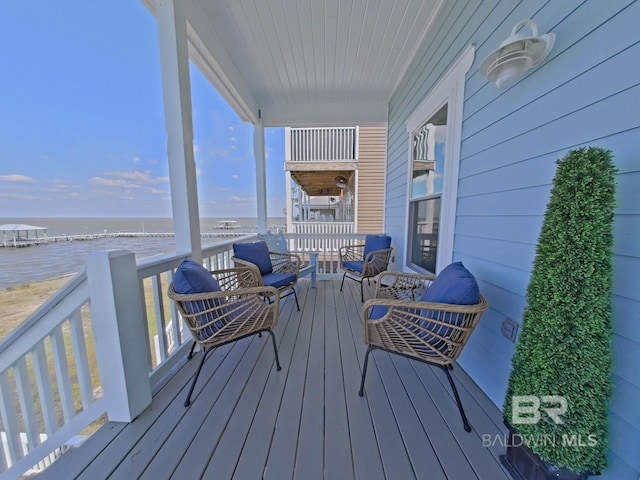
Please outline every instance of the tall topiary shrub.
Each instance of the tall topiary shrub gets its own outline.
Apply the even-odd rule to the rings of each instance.
[[[593,147],[570,151],[559,162],[537,247],[527,297],[520,338],[515,350],[504,409],[505,418],[517,432],[526,445],[549,464],[577,472],[600,472],[606,465],[607,436],[607,414],[612,388],[611,374],[612,366],[611,340],[612,332],[612,276],[613,219],[615,203],[615,169],[610,151]],[[513,396],[534,396],[539,399],[547,395],[563,396],[567,401],[567,411],[561,415],[562,424],[544,413],[543,407],[560,407],[546,404],[542,398],[537,423],[512,422]],[[517,408],[517,416],[523,411]]]

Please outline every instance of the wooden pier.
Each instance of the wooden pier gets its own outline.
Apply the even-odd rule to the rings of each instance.
[[[174,232],[111,232],[107,233],[84,234],[72,235],[47,236],[39,238],[15,238],[5,239],[0,243],[0,247],[7,248],[19,248],[59,242],[88,241],[109,238],[170,238],[174,237]],[[201,232],[201,238],[227,238],[238,237],[255,233],[255,231],[234,230],[233,232],[227,231],[220,232]]]

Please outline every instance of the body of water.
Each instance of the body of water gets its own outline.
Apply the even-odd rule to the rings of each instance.
[[[22,284],[75,273],[83,268],[88,254],[93,251],[116,249],[126,249],[134,252],[138,259],[155,255],[175,252],[174,238],[164,238],[144,237],[142,238],[107,238],[85,241],[70,241],[54,242],[23,248],[0,248],[0,289]],[[121,232],[136,232],[159,233],[173,232],[173,219],[158,218],[0,218],[0,224],[24,224],[47,228],[47,236],[76,235]],[[241,227],[239,231],[255,231],[258,221],[254,218],[234,218]],[[206,232],[219,231],[216,227],[220,219],[208,218],[201,220],[201,231]],[[285,225],[285,219],[270,219],[269,225]],[[203,245],[216,243],[216,239],[203,239]]]

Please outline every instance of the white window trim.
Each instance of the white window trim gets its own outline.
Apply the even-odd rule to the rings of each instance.
[[[470,69],[474,59],[476,47],[472,44],[462,53],[409,117],[406,122],[406,128],[408,133],[409,157],[407,168],[407,206],[405,222],[405,251],[409,253],[410,231],[409,224],[411,200],[412,157],[412,133],[423,124],[447,102],[447,135],[445,147],[445,167],[441,202],[440,225],[438,243],[438,257],[436,265],[436,273],[440,271],[453,260],[453,244],[455,229],[461,138],[466,74]],[[406,266],[408,262],[408,256],[405,261]]]

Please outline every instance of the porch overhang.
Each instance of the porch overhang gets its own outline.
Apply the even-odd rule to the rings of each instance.
[[[364,0],[315,2],[311,0],[291,2],[228,0],[212,2],[204,0],[182,0],[176,4],[186,22],[190,58],[244,122],[259,123],[266,127],[283,126],[302,126],[306,127],[360,125],[386,123],[388,119],[388,103],[431,27],[443,0],[414,0],[383,2],[374,5]],[[155,16],[159,4],[175,0],[141,0]]]

